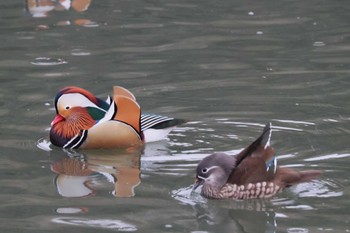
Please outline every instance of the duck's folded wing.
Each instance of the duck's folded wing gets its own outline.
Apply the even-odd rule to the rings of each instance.
[[[237,163],[236,167],[230,176],[228,182],[236,184],[244,184],[252,182],[267,181],[272,179],[276,170],[277,164],[275,153],[274,149],[270,146],[271,130],[271,125],[269,122],[265,127],[262,134],[252,143],[237,155],[236,154]]]
[[[247,157],[243,160],[238,165],[233,171],[230,176],[228,182],[231,183],[240,185],[245,184],[258,182],[263,181],[269,181],[273,178],[275,171],[276,165],[277,167],[274,149],[271,147],[264,149],[262,147],[258,147],[251,156]],[[272,159],[266,162],[267,157]]]

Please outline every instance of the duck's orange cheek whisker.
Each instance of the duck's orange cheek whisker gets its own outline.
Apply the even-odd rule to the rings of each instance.
[[[64,119],[61,115],[57,114],[54,119],[51,123],[51,127],[52,126],[58,123],[59,122],[63,121]]]

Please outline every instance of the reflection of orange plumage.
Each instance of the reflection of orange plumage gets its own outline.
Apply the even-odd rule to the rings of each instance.
[[[55,9],[57,3],[49,0],[27,0],[27,9],[30,14],[34,17],[47,17],[48,13],[49,12]]]
[[[93,174],[94,172],[88,168],[88,164],[84,162],[76,160],[77,159],[64,158],[64,159],[58,162],[53,163],[51,166],[51,170],[58,174],[76,176],[87,176]]]
[[[81,26],[83,26],[88,25],[92,23],[92,21],[88,19],[76,19],[78,20],[74,20],[74,24]]]
[[[114,195],[118,197],[130,197],[135,196],[135,188],[141,183],[140,172],[140,151],[136,150],[132,152],[120,153],[119,151],[118,156],[113,156],[113,152],[105,153],[107,152],[95,152],[99,154],[93,155],[91,152],[88,157],[88,161],[91,169],[95,171],[100,172],[109,173],[113,175],[116,179],[114,190]],[[116,170],[108,170],[107,167],[112,167]]]
[[[140,175],[140,171],[139,168],[129,167],[120,167],[118,173],[116,176],[117,177],[117,181],[115,185],[115,196],[120,197],[130,197],[135,195],[134,190],[135,187],[141,183]]]
[[[78,12],[82,12],[87,10],[91,4],[91,0],[28,0],[26,1],[27,5],[27,9],[29,12],[33,17],[47,17],[49,12],[54,11],[63,11],[68,10],[71,8]]]
[[[35,0],[27,0],[27,3],[28,7],[37,7],[42,6],[40,7],[50,6],[54,6],[55,4],[56,3],[50,0],[39,0],[41,1]]]
[[[86,11],[91,3],[91,0],[73,0],[71,6],[72,4],[73,9],[77,11],[78,12]]]
[[[55,182],[58,193],[63,196],[70,197],[81,197],[96,194],[97,190],[106,185],[106,181],[108,181],[110,189],[113,189],[113,194],[117,197],[131,197],[135,195],[135,188],[141,183],[140,172],[140,158],[141,152],[140,150],[131,152],[120,150],[94,150],[89,151],[89,155],[84,155],[80,154],[79,159],[75,158],[70,158],[64,157],[62,160],[56,161],[51,165],[51,170],[58,175],[56,176]],[[80,160],[84,157],[84,161]]]

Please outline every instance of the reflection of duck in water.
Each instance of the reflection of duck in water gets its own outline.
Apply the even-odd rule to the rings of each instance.
[[[130,197],[135,195],[135,189],[140,183],[140,153],[136,151],[132,153],[122,153],[119,151],[89,151],[89,156],[80,155],[79,159],[76,157],[72,158],[66,157],[51,164],[51,170],[56,173],[55,184],[60,195],[66,197],[83,197],[97,194],[97,190],[108,188],[110,191],[110,184],[114,185],[112,194],[118,197]]]
[[[52,11],[57,11],[68,10],[71,8],[78,12],[86,11],[90,5],[91,4],[91,0],[26,0],[28,13],[29,12],[33,17],[37,18],[42,17],[47,17],[49,12]]]
[[[276,215],[273,210],[269,210],[268,203],[261,199],[257,199],[249,202],[232,202],[228,203],[226,202],[220,203],[216,202],[198,203],[193,206],[196,216],[198,224],[198,231],[204,230],[208,232],[217,232],[220,225],[220,232],[233,232],[237,233],[256,232],[273,233],[277,231]],[[252,219],[254,220],[254,224],[252,224]]]

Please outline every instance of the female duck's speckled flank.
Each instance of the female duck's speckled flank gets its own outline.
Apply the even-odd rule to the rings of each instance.
[[[271,197],[283,189],[292,185],[302,182],[310,181],[320,175],[321,171],[313,170],[299,171],[288,168],[282,168],[277,166],[277,162],[274,149],[270,146],[271,132],[271,123],[268,123],[265,127],[261,136],[250,145],[235,156],[230,156],[224,153],[215,153],[205,158],[198,164],[196,172],[196,182],[193,188],[194,191],[198,186],[203,185],[201,193],[204,197],[221,199],[225,198],[240,199],[267,198]]]

